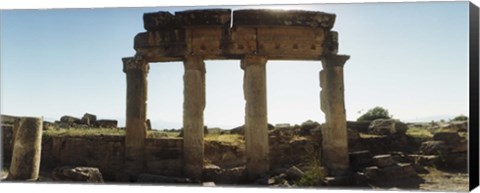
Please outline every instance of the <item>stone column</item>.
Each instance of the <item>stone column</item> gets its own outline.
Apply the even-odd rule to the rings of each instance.
[[[202,173],[204,162],[204,121],[203,114],[205,106],[205,75],[206,71],[204,62],[202,57],[196,56],[187,56],[184,61],[184,82],[183,127],[183,145],[185,166],[184,170],[187,177],[198,180],[202,179]]]
[[[321,105],[321,109],[325,114],[325,118],[326,122],[323,129],[322,128],[323,150],[322,155],[323,161],[328,171],[329,175],[341,175],[346,172],[349,166],[348,149],[348,141],[346,123],[346,118],[344,98],[344,90],[343,67],[345,63],[350,57],[346,55],[327,55],[322,60],[323,69],[320,73],[320,85],[322,89],[320,93]]]
[[[39,172],[41,156],[41,152],[42,130],[43,119],[41,118],[21,117],[16,121],[14,130],[16,130],[16,134],[12,137],[16,139],[14,140],[12,158],[9,173],[8,179],[15,180],[19,180],[36,181],[39,176]]]
[[[244,81],[243,85],[244,93],[244,97],[246,101],[245,112],[245,133],[246,155],[247,161],[246,168],[249,179],[255,179],[265,174],[269,169],[269,154],[268,131],[267,110],[266,75],[266,66],[267,58],[260,56],[246,56],[241,62],[241,67],[244,71]]]
[[[126,74],[127,80],[126,123],[125,152],[125,170],[129,173],[134,173],[143,172],[145,165],[145,161],[144,148],[147,128],[146,123],[147,80],[147,76],[149,69],[148,63],[142,60],[137,60],[132,57],[122,59],[124,65],[123,70]]]

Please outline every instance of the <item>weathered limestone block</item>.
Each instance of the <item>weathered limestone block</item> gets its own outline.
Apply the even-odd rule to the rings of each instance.
[[[162,30],[174,28],[176,27],[175,22],[175,17],[170,12],[166,11],[160,11],[158,12],[148,13],[144,13],[143,17],[144,25],[145,30],[149,31],[158,30]]]
[[[449,148],[444,141],[427,141],[422,143],[419,149],[422,154],[431,155],[445,155],[449,152],[448,148]]]
[[[179,26],[199,25],[208,26],[219,25],[228,28],[230,27],[231,19],[231,9],[206,9],[204,10],[189,10],[185,11],[175,12],[175,17],[176,21]]]
[[[321,12],[290,10],[238,10],[233,12],[228,9],[208,9],[206,10],[190,10],[178,12],[174,15],[168,12],[145,13],[143,17],[144,21],[144,28],[148,31],[137,34],[134,41],[134,47],[138,54],[143,55],[150,62],[173,61],[182,61],[185,54],[201,55],[205,59],[240,59],[249,54],[264,55],[272,59],[299,59],[318,60],[328,54],[336,54],[338,50],[338,33],[331,31],[335,20],[335,15]],[[233,26],[229,27],[233,20]]]
[[[389,153],[384,155],[377,155],[373,157],[373,161],[377,167],[382,168],[394,165],[396,164],[396,162]]]
[[[371,123],[371,121],[347,121],[347,128],[354,130],[358,132],[360,132],[364,133],[368,132],[368,128]]]
[[[229,168],[223,169],[218,166],[211,164],[205,166],[203,174],[203,181],[212,181],[218,184],[241,184],[247,182],[245,170],[245,166],[239,167]]]
[[[60,119],[61,122],[66,123],[70,125],[77,124],[82,124],[82,120],[78,118],[72,116],[64,115],[66,116],[62,116]]]
[[[413,163],[420,164],[418,165],[425,166],[437,166],[440,162],[441,161],[439,156],[435,155],[423,155],[412,154],[408,155],[413,161]]]
[[[342,55],[327,55],[322,60],[323,69],[320,73],[320,85],[322,89],[320,93],[321,105],[321,109],[324,113],[326,122],[322,132],[323,138],[323,160],[330,175],[339,175],[345,172],[349,168],[348,147],[348,140],[346,124],[346,118],[344,98],[343,66],[350,56]]]
[[[358,169],[362,167],[368,166],[371,162],[372,160],[372,156],[371,152],[367,150],[362,150],[364,151],[360,151],[350,152],[349,154],[349,158],[350,164],[353,169]]]
[[[383,179],[399,179],[409,177],[416,176],[417,174],[414,168],[411,164],[407,163],[399,163],[391,166],[387,167],[386,167],[380,170]]]
[[[64,167],[59,167],[54,169],[52,173],[52,179],[55,181],[79,182],[83,182],[102,183],[104,182],[102,175],[99,169],[98,168],[90,167],[74,167],[66,166]]]
[[[93,123],[95,127],[104,128],[117,128],[118,125],[118,121],[117,120],[101,119],[99,120],[98,120]]]
[[[461,137],[458,133],[459,132],[451,131],[439,131],[441,132],[436,132],[433,137],[433,140],[438,141],[444,141],[446,144],[451,145],[455,145],[459,144],[462,138]]]
[[[365,177],[369,180],[376,181],[374,180],[378,180],[378,178],[380,175],[380,169],[376,166],[371,166],[369,167],[368,167],[364,169],[364,173]]]
[[[265,57],[255,56],[246,56],[241,62],[241,66],[244,71],[244,82],[243,86],[246,103],[245,112],[245,132],[246,154],[247,162],[246,167],[249,179],[255,179],[266,173],[269,169],[269,154],[268,131],[267,108],[266,77],[266,64],[267,60]]]
[[[369,126],[369,133],[380,135],[404,135],[408,129],[408,126],[402,122],[399,121],[394,119],[377,119],[373,121],[372,121],[370,125]]]
[[[335,20],[335,15],[322,12],[290,10],[288,11],[283,10],[255,9],[249,10],[238,10],[233,12],[233,16],[234,20],[233,25],[235,26],[239,25],[266,26],[297,26],[320,27],[329,29],[332,28]]]
[[[289,179],[293,180],[297,180],[303,177],[304,176],[304,172],[295,166],[294,166],[290,167],[290,168],[286,170],[285,175],[286,173],[286,178]]]
[[[125,158],[125,171],[138,172],[144,170],[144,152],[145,140],[147,128],[146,123],[147,77],[149,66],[146,61],[140,60],[131,57],[129,58],[123,58],[124,67],[123,70],[126,74],[127,78],[127,88],[126,117]]]
[[[38,179],[39,175],[41,152],[42,128],[43,118],[21,117],[15,125],[16,131],[13,152],[10,168],[10,172],[8,178],[14,180],[21,180],[34,181]]]
[[[184,151],[185,173],[189,178],[196,179],[201,179],[204,159],[204,144],[203,140],[204,136],[204,119],[203,114],[205,106],[205,65],[202,58],[193,56],[185,58],[184,65],[185,70],[184,77],[184,100],[183,109],[184,107],[183,116],[183,143]]]
[[[96,115],[91,114],[87,113],[85,113],[82,118],[82,120],[83,124],[90,125],[94,123],[97,119]]]

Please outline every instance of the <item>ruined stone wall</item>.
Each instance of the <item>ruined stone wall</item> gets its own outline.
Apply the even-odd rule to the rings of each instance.
[[[44,135],[42,140],[41,171],[47,171],[52,170],[56,167],[61,166],[87,166],[99,168],[106,180],[116,180],[116,175],[123,171],[124,167],[123,162],[124,158],[125,136],[90,136],[76,137],[70,136],[66,137],[62,136],[50,136]],[[183,176],[183,142],[182,138],[161,138],[159,139],[145,139],[145,154],[146,169],[147,173],[170,176]],[[224,167],[232,167],[244,164],[244,149],[233,146],[215,142],[205,142],[206,159],[212,163]],[[12,137],[12,128],[8,127],[2,126],[2,148],[3,154],[2,156],[4,164],[10,164],[12,152],[12,147],[11,143]]]
[[[50,136],[44,135],[42,140],[41,171],[50,171],[59,166],[83,166],[98,167],[106,181],[117,180],[117,176],[124,168],[123,162],[124,156],[125,136],[98,136],[78,137]],[[182,138],[161,138],[159,139],[145,139],[145,152],[146,172],[153,174],[172,176],[183,176],[183,142]],[[295,165],[305,160],[312,151],[318,151],[318,146],[311,150],[312,141],[308,139],[289,141],[272,138],[270,146],[270,163],[274,168],[279,167],[286,167],[290,165]],[[207,162],[225,168],[231,168],[246,165],[245,146],[232,145],[227,143],[214,141],[205,141],[205,158]],[[10,164],[12,151],[11,138],[12,140],[12,131],[11,127],[2,127],[3,147],[3,160],[5,164]]]
[[[40,170],[45,171],[53,170],[57,166],[87,166],[99,168],[106,180],[115,180],[118,173],[124,170],[124,148],[125,136],[90,136],[76,137],[70,136],[66,137],[62,136],[50,136],[44,135],[42,142],[41,165]],[[146,171],[153,174],[173,176],[181,176],[183,173],[183,147],[182,138],[177,139],[145,139],[146,163]],[[11,127],[2,126],[2,149],[3,153],[2,158],[5,166],[10,164],[12,153],[12,131]]]

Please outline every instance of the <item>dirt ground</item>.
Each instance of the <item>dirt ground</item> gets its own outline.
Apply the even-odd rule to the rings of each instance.
[[[453,171],[439,170],[435,168],[426,168],[428,173],[423,174],[419,174],[419,178],[410,178],[402,180],[396,180],[388,183],[384,183],[380,185],[372,187],[373,189],[382,190],[413,190],[430,191],[453,192],[468,192],[469,185],[469,181],[468,174],[464,171]],[[50,177],[50,172],[46,171],[40,171],[40,177],[39,182],[52,182],[52,179]],[[7,172],[3,171],[0,176],[0,180],[4,180],[7,176]]]
[[[464,192],[469,192],[469,177],[467,172],[461,171],[443,171],[433,168],[428,168],[429,172],[428,174],[418,174],[426,181],[419,186],[420,190],[433,191],[443,191]]]

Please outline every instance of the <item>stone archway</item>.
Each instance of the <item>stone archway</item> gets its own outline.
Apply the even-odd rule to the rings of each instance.
[[[123,58],[124,70],[127,76],[126,150],[125,165],[127,171],[142,171],[144,167],[144,141],[146,133],[146,124],[147,76],[150,62],[184,61],[184,101],[183,124],[184,132],[183,145],[184,173],[190,178],[201,179],[202,175],[204,155],[203,134],[203,112],[205,108],[205,60],[228,59],[239,59],[244,73],[245,123],[245,134],[247,163],[246,168],[249,179],[257,178],[269,171],[266,84],[266,63],[270,60],[306,60],[321,61],[323,68],[320,73],[321,99],[321,110],[325,113],[326,123],[323,133],[323,155],[324,163],[331,175],[343,174],[348,168],[348,152],[343,81],[343,66],[349,56],[337,54],[338,47],[337,32],[331,31],[336,15],[321,12],[305,11],[244,10],[232,11],[228,9],[213,9],[209,10],[194,10],[172,13],[166,12],[146,13],[143,18],[146,31],[136,35],[134,42],[135,57]]]

